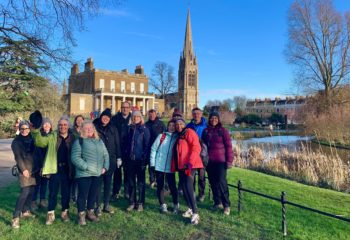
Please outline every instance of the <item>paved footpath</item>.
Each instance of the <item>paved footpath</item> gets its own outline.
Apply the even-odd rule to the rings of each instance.
[[[0,139],[0,188],[1,188],[7,185],[12,182],[16,181],[17,179],[18,178],[12,176],[11,171],[12,166],[16,163],[15,162],[14,157],[11,148],[11,144],[13,140],[14,139]]]

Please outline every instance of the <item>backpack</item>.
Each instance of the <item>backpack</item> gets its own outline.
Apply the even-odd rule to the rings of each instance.
[[[208,148],[206,144],[200,139],[200,143],[201,147],[200,155],[202,162],[205,168],[206,167],[207,167],[209,161]]]

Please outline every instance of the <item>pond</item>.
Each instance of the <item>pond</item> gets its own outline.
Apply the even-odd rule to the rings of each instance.
[[[248,151],[249,147],[256,146],[260,147],[264,152],[266,156],[274,156],[283,149],[287,149],[289,152],[293,152],[302,150],[315,151],[313,152],[320,151],[327,155],[333,155],[338,154],[341,159],[345,162],[350,161],[350,150],[344,149],[337,149],[315,143],[311,141],[313,138],[309,136],[299,136],[292,135],[288,136],[275,136],[259,138],[252,138],[245,140],[232,140],[234,146],[239,145],[242,151]]]

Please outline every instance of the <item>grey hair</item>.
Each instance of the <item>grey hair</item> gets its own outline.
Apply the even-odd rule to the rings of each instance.
[[[65,115],[63,115],[59,118],[58,123],[58,125],[60,121],[64,120],[68,122],[68,127],[71,128],[71,125],[69,116]]]

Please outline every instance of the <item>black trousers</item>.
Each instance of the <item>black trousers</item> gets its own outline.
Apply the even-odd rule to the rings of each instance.
[[[77,178],[76,180],[78,187],[78,193],[77,204],[78,212],[86,211],[85,210],[87,206],[88,211],[89,210],[94,209],[95,201],[96,203],[97,194],[100,185],[101,179],[102,178],[98,177],[90,176],[92,177],[87,177]]]
[[[157,196],[160,204],[164,204],[165,202],[164,197],[165,187],[165,179],[166,179],[171,193],[173,202],[174,204],[178,204],[178,191],[176,186],[175,173],[166,173],[158,171],[156,171],[157,191]]]
[[[156,175],[155,171],[156,172],[154,167],[151,167],[149,164],[148,168],[149,174],[149,183],[151,184],[155,182],[156,182]]]
[[[78,190],[77,188],[78,184],[76,179],[73,179],[71,183],[71,196],[73,199],[77,199],[77,190]]]
[[[101,195],[102,185],[103,182],[103,200],[104,206],[108,206],[110,202],[111,193],[112,181],[113,174],[112,173],[110,174],[105,174],[100,176],[101,179],[98,192],[97,193],[96,201],[97,203],[97,207],[99,207],[101,202],[101,198],[102,194]]]
[[[205,195],[205,187],[206,183],[205,176],[205,168],[201,168],[203,169],[197,169],[198,177],[198,196],[200,197]],[[195,177],[194,180],[194,190],[195,192],[196,179]]]
[[[217,163],[209,162],[208,166],[207,167],[208,176],[211,187],[213,194],[214,204],[217,205],[221,203],[222,203],[224,207],[230,207],[229,192],[227,181],[227,172],[226,163]]]
[[[193,213],[198,213],[198,210],[196,202],[194,189],[193,187],[194,183],[194,179],[195,173],[196,170],[192,170],[190,176],[187,176],[183,170],[182,170],[178,172],[181,180],[183,193],[184,193],[184,197],[187,204],[189,208],[191,208]]]
[[[128,173],[129,193],[130,198],[129,199],[129,203],[130,205],[139,204],[144,204],[145,202],[145,181],[146,183],[145,176],[146,166],[142,166],[142,164],[138,162],[134,161],[129,161],[128,165],[127,166]]]
[[[54,211],[57,205],[57,196],[60,189],[61,192],[61,201],[62,211],[69,209],[70,195],[70,191],[71,181],[69,180],[68,173],[59,170],[57,174],[54,174],[50,175],[49,184],[49,198],[48,211]]]
[[[36,179],[36,184],[34,190],[32,194],[32,201],[36,201],[38,198],[38,193],[41,201],[42,200],[46,199],[46,194],[48,182],[48,178],[40,176],[38,173],[35,177]]]
[[[128,195],[129,190],[128,189],[128,184],[127,171],[126,166],[121,166],[123,167],[118,168],[114,171],[113,178],[113,195],[119,194],[120,192],[121,186],[123,181],[124,187],[124,195]],[[124,174],[124,179],[123,177]]]
[[[19,197],[17,199],[14,213],[13,214],[13,218],[15,218],[20,217],[21,213],[26,211],[30,210],[30,206],[32,197],[33,190],[34,192],[34,185],[32,186],[22,187],[21,190]]]

